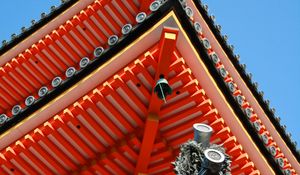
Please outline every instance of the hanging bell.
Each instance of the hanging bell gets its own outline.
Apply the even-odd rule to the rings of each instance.
[[[158,98],[164,100],[165,104],[166,102],[166,96],[171,94],[172,92],[172,90],[168,82],[165,78],[160,78],[157,82],[155,87],[154,88],[154,92],[157,94]]]

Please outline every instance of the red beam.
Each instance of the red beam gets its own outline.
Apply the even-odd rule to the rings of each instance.
[[[152,0],[143,0],[142,2],[141,0],[140,11],[145,12],[149,9],[149,5],[150,5]]]
[[[148,117],[146,121],[145,129],[142,144],[135,171],[135,174],[143,174],[147,173],[147,169],[151,159],[151,154],[154,144],[156,136],[158,130],[159,118],[158,113],[159,113],[162,102],[152,90],[150,102],[148,109]],[[154,88],[157,80],[159,79],[160,75],[165,75],[166,79],[168,74],[172,56],[174,50],[176,47],[176,43],[178,32],[178,30],[169,28],[164,28],[162,33],[160,42],[159,46],[160,49],[158,61],[158,67],[155,76],[155,80],[152,86]]]

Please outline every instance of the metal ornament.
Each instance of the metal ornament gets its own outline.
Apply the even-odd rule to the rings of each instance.
[[[188,17],[191,18],[193,17],[193,9],[192,11],[191,7],[187,7],[189,6],[185,7],[185,11]]]
[[[283,168],[285,164],[283,159],[284,158],[280,157],[276,159],[276,161],[281,168]]]
[[[287,169],[285,171],[284,169],[284,174],[287,175],[292,175],[292,174],[291,170]]]
[[[225,68],[224,67],[220,67],[219,70],[220,75],[224,78],[228,77],[227,76],[227,72]]]
[[[102,47],[98,47],[94,49],[94,53],[93,53],[96,58],[100,57],[104,51],[104,48]]]
[[[159,1],[154,1],[150,4],[149,9],[153,12],[154,12],[158,10],[161,4]]]
[[[70,67],[66,70],[65,75],[68,79],[69,78],[73,76],[74,74],[75,76],[76,70],[74,67]]]
[[[0,117],[0,126],[4,124],[7,120],[8,118],[6,114],[1,114]]]
[[[205,124],[197,123],[193,125],[194,131],[194,139],[197,143],[201,143],[203,147],[209,147],[209,144],[210,138],[212,134],[213,129],[209,126]]]
[[[88,65],[90,61],[89,58],[85,57],[81,59],[79,64],[80,66],[80,68],[84,68]]]
[[[35,101],[35,97],[33,96],[28,96],[25,100],[25,105],[27,106],[31,106]]]
[[[194,131],[194,136],[195,140],[190,140],[185,143],[181,145],[180,150],[179,156],[177,157],[175,162],[172,162],[173,166],[174,166],[174,170],[177,175],[221,175],[230,174],[230,167],[231,161],[229,156],[225,153],[225,149],[221,145],[211,144],[209,142],[211,136],[212,128],[205,124],[198,123],[193,125]],[[205,146],[203,145],[208,144]]]
[[[195,22],[194,24],[194,28],[198,34],[202,34],[202,28],[199,22]]]
[[[234,93],[236,89],[234,83],[232,82],[228,82],[227,85],[231,93]]]
[[[109,37],[108,40],[108,45],[111,46],[115,45],[118,41],[119,39],[117,35],[113,35]]]
[[[136,17],[136,21],[137,23],[141,23],[145,20],[147,16],[145,12],[141,12],[137,14]]]
[[[19,114],[22,110],[22,109],[20,105],[15,105],[12,109],[11,111],[14,116]]]
[[[57,87],[62,83],[62,81],[61,77],[55,77],[52,81],[51,83],[52,87],[56,88]]]
[[[154,86],[154,91],[157,95],[159,99],[162,99],[166,104],[166,96],[171,94],[172,92],[172,90],[168,82],[165,78],[160,78],[157,82],[155,88]]]
[[[212,52],[210,55],[210,57],[214,64],[218,64],[220,61],[220,60],[218,56],[215,52]]]
[[[132,29],[133,28],[131,24],[126,24],[122,27],[122,31],[121,31],[123,35],[126,35],[130,33]]]
[[[274,147],[276,146],[270,146],[269,148],[269,152],[270,152],[272,156],[276,156],[277,152],[276,148]]]
[[[203,40],[202,38],[202,42],[205,48],[206,50],[207,48],[207,50],[211,48],[211,47],[210,43],[208,39],[204,38]]]
[[[256,131],[259,132],[261,130],[261,126],[259,122],[258,121],[254,121],[256,122],[253,122],[253,125]]]
[[[261,136],[261,138],[264,144],[267,145],[269,143],[269,139],[266,133],[263,133]]]
[[[45,86],[44,86],[40,88],[38,92],[39,97],[44,97],[48,92],[48,88]]]
[[[179,1],[184,8],[185,6],[186,8],[187,4],[186,0],[179,0]]]
[[[239,95],[235,97],[237,98],[236,99],[239,105],[242,106],[244,102],[244,100],[243,96]]]
[[[252,109],[250,108],[246,108],[245,110],[245,114],[246,114],[248,118],[251,118],[253,114]]]
[[[219,171],[220,170],[225,159],[225,155],[222,152],[215,149],[206,149],[204,152],[205,159],[204,161],[207,167],[211,167],[209,168],[213,174],[214,173],[215,173]]]

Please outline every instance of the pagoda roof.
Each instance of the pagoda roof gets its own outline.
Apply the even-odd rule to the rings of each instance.
[[[121,38],[117,45],[110,48],[106,45],[107,49],[100,59],[93,60],[88,69],[81,70],[76,76],[77,78],[70,79],[66,81],[60,86],[50,91],[50,92],[46,98],[39,99],[34,105],[26,109],[20,114],[5,125],[0,128],[2,132],[9,128],[28,116],[32,116],[38,113],[43,113],[38,109],[47,104],[55,104],[53,103],[63,93],[65,94],[67,89],[71,87],[75,87],[91,73],[97,70],[100,65],[107,65],[114,56],[115,55],[120,52],[128,45],[136,40],[137,36],[141,35],[150,28],[163,16],[172,10],[175,12],[176,16],[179,16],[178,20],[185,32],[186,31],[194,31],[187,33],[190,43],[198,53],[205,64],[209,72],[215,81],[218,88],[220,88],[229,104],[234,112],[239,118],[243,126],[251,136],[251,137],[256,143],[262,153],[267,159],[269,164],[276,167],[278,166],[273,157],[269,152],[264,144],[261,140],[261,135],[257,133],[248,119],[247,114],[245,114],[244,109],[252,107],[250,106],[251,100],[243,96],[244,102],[242,106],[237,102],[235,97],[246,92],[242,88],[238,90],[239,86],[235,83],[234,85],[237,90],[233,96],[225,83],[237,81],[235,78],[228,76],[224,78],[220,76],[219,71],[216,67],[210,60],[208,53],[210,53],[202,44],[201,39],[207,37],[210,39],[205,33],[198,36],[190,22],[199,21],[199,17],[193,17],[192,19],[186,16],[185,12],[177,1],[173,2],[168,1],[156,12],[152,14],[148,11],[149,16],[145,23],[137,24],[134,27],[134,32],[123,38]],[[33,62],[27,63],[26,60],[34,55],[40,55],[36,60],[43,60],[44,70],[49,69],[45,67],[50,66],[52,71],[54,67],[54,73],[52,72],[44,73],[44,77],[30,73],[28,75],[33,76],[37,79],[36,86],[31,85],[32,92],[25,88],[24,93],[18,92],[15,88],[22,89],[18,83],[5,85],[13,87],[13,88],[8,88],[12,96],[10,101],[2,102],[7,108],[1,108],[2,112],[11,108],[15,101],[19,101],[31,93],[37,93],[36,87],[40,87],[41,84],[49,83],[55,74],[60,75],[65,72],[61,71],[77,62],[85,55],[91,58],[93,57],[90,51],[94,48],[93,44],[103,44],[100,38],[92,41],[92,43],[85,38],[91,39],[92,33],[87,30],[85,34],[82,34],[78,28],[74,30],[74,26],[78,26],[82,27],[87,25],[80,22],[87,19],[92,13],[92,8],[88,8],[69,23],[65,24],[64,28],[61,27],[57,30],[43,39],[43,42],[38,43],[28,50],[23,53],[4,66],[3,72],[2,76],[9,77],[7,73],[14,70],[22,59],[22,63],[33,65]],[[286,134],[279,123],[274,117],[274,115],[260,95],[255,86],[248,77],[243,68],[239,63],[234,54],[207,13],[205,9],[200,3],[196,2],[193,3],[189,1],[188,5],[194,7],[198,10],[222,48],[232,64],[260,105],[284,141],[297,159],[299,163],[299,156],[289,137],[286,137]],[[70,60],[69,58],[69,63],[62,63],[61,58],[57,57],[56,61],[60,61],[60,67],[53,63],[47,61],[49,55],[46,54],[42,55],[40,50],[47,48],[46,52],[50,53],[53,47],[58,50],[62,46],[53,41],[60,40],[61,43],[65,39],[59,40],[60,35],[67,35],[69,41],[74,45],[70,47],[82,48],[80,51],[72,51],[72,48],[66,48],[70,52],[78,52],[72,54],[78,56]],[[48,123],[54,121],[66,122],[62,117],[67,113],[63,112],[46,122],[36,129],[35,133],[41,133],[40,130],[46,126],[54,128]],[[84,46],[76,46],[74,39],[78,38],[85,42]],[[260,119],[259,122],[263,128],[265,123],[261,121],[260,115],[256,114],[254,109],[253,115],[255,119]],[[276,145],[277,141],[272,139],[272,136],[273,132],[269,132],[266,129],[268,137],[272,140],[271,142]],[[226,67],[225,60],[221,60],[218,66],[222,66],[222,62]],[[70,36],[67,31],[72,31],[76,34]],[[73,91],[73,97],[79,98],[81,94],[75,95]],[[88,7],[100,7],[94,4]],[[6,48],[13,47],[13,43],[10,44]],[[192,137],[188,134],[187,137],[183,137],[183,139]],[[25,69],[34,71],[33,69],[26,67]],[[65,104],[71,103],[66,101],[61,101]],[[33,137],[31,132],[27,138]],[[49,57],[55,57],[56,51],[55,53]],[[131,22],[134,23],[134,18],[131,18]],[[210,40],[213,48],[213,40]],[[46,117],[39,121],[45,121]],[[7,150],[12,152],[9,146]],[[60,109],[63,110],[64,106],[62,105]],[[111,86],[109,82],[106,86]],[[121,77],[120,72],[117,76]],[[275,168],[276,173],[281,173],[281,171],[277,172]],[[288,162],[286,158],[285,156],[285,162]],[[57,15],[61,12],[58,10]],[[138,10],[133,13],[137,14]],[[227,138],[222,140],[230,139],[230,137]],[[105,5],[110,2],[108,0]],[[248,157],[246,161],[250,161]],[[66,108],[64,110],[71,110]],[[121,18],[117,16],[116,18]]]

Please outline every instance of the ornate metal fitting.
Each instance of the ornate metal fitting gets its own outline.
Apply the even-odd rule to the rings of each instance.
[[[153,12],[157,11],[161,5],[161,3],[160,2],[156,0],[157,1],[154,1],[150,4],[149,9]]]
[[[230,167],[231,161],[229,156],[225,152],[224,148],[220,145],[210,144],[209,141],[211,135],[212,129],[211,127],[205,124],[193,124],[194,132],[194,136],[195,140],[192,141],[190,140],[185,143],[181,145],[180,150],[179,156],[177,157],[175,162],[171,162],[174,166],[174,170],[176,174],[181,175],[224,175],[230,173]]]
[[[35,101],[35,97],[33,96],[28,96],[25,100],[25,105],[27,106],[31,106]]]
[[[56,88],[57,87],[62,83],[62,81],[61,77],[55,77],[52,81],[51,83],[52,87]]]
[[[80,68],[84,68],[88,65],[90,61],[89,58],[85,57],[81,59],[79,64],[80,66]]]
[[[76,70],[74,67],[70,67],[66,70],[65,75],[68,79],[69,78],[73,76],[74,74],[75,76]]]
[[[119,39],[117,35],[113,35],[109,37],[108,40],[108,45],[111,46],[115,45],[118,41]]]
[[[39,97],[44,97],[48,92],[48,88],[45,86],[44,86],[40,88],[38,92]]]
[[[122,34],[125,35],[129,34],[131,32],[132,28],[133,28],[131,24],[125,24],[122,28]]]
[[[8,118],[6,114],[1,114],[0,117],[0,126],[4,124],[7,120]]]
[[[141,23],[145,20],[147,16],[145,12],[141,12],[139,13],[138,13],[136,17],[136,21],[137,23]]]
[[[15,105],[12,109],[11,111],[13,115],[19,115],[17,114],[21,113],[22,109],[20,105]]]

